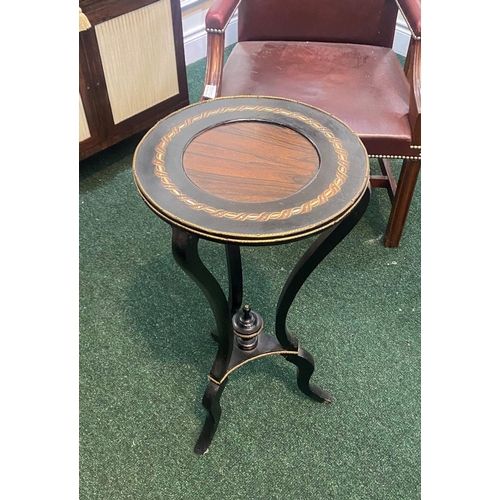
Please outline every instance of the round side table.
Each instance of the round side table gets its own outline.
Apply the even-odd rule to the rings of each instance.
[[[202,403],[208,414],[195,449],[198,454],[207,452],[221,416],[220,399],[231,372],[249,361],[277,353],[297,366],[297,383],[301,391],[315,401],[329,404],[331,396],[310,382],[315,360],[286,328],[286,320],[289,309],[302,284],[316,267],[353,228],[366,210],[370,197],[368,156],[360,140],[343,122],[318,109],[292,100],[270,97],[240,96],[213,99],[189,106],[166,117],[149,131],[138,146],[133,159],[134,180],[141,196],[149,208],[172,226],[172,252],[177,263],[198,285],[208,300],[216,321],[217,329],[213,335],[219,345]],[[240,253],[240,245],[272,245],[294,241],[315,234],[319,235],[296,265],[285,284],[276,307],[275,336],[263,333],[263,321],[259,314],[243,303],[243,280]],[[228,297],[200,259],[198,251],[199,237],[225,245],[229,283]]]

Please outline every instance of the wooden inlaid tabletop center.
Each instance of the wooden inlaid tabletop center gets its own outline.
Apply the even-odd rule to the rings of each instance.
[[[188,178],[199,188],[213,195],[229,201],[256,203],[272,201],[287,197],[299,191],[313,180],[319,170],[319,156],[313,144],[305,137],[288,127],[257,121],[239,121],[225,124],[206,130],[192,140],[184,152],[183,161],[183,168]]]

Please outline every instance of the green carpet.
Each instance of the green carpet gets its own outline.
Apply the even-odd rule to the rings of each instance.
[[[295,385],[295,367],[277,355],[249,363],[231,375],[221,401],[223,417],[208,454],[200,457],[192,451],[205,418],[201,400],[217,347],[209,335],[214,323],[207,301],[197,287],[177,266],[170,252],[170,228],[146,207],[134,186],[131,169],[133,153],[142,133],[86,160],[80,164],[80,498],[109,500],[184,499],[401,499],[420,499],[420,186],[419,182],[399,249],[384,249],[381,240],[391,205],[384,190],[374,190],[368,210],[353,231],[312,274],[299,293],[289,313],[289,328],[315,358],[316,368],[312,381],[333,395],[332,405],[321,405],[306,398]],[[266,331],[272,333],[274,306],[288,274],[313,238],[278,247],[242,248],[245,300],[264,317]],[[202,240],[199,251],[208,267],[226,288],[224,252],[222,246]],[[195,103],[200,96],[204,70],[204,60],[188,66],[190,100]]]

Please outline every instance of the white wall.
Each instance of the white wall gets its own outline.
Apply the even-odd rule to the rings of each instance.
[[[206,46],[205,15],[210,5],[212,4],[212,0],[181,0],[181,5],[183,9],[183,27],[186,64],[190,64],[206,56]],[[397,25],[393,48],[396,53],[402,55],[406,55],[407,50],[410,38],[410,33],[402,16],[398,14]],[[237,41],[237,13],[231,20],[227,28],[225,42],[226,46],[233,44]]]
[[[399,12],[396,25],[396,30],[393,45],[393,49],[397,54],[401,55],[406,56],[407,51],[411,37],[409,29],[406,24],[403,17]]]

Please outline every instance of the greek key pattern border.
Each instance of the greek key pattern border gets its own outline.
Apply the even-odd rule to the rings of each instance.
[[[235,107],[224,107],[205,111],[193,117],[187,118],[183,123],[176,125],[162,137],[155,149],[156,154],[152,162],[155,166],[155,175],[160,179],[162,186],[192,209],[203,211],[215,217],[241,221],[251,221],[264,222],[270,220],[284,220],[296,215],[309,212],[314,208],[324,204],[331,198],[341,191],[341,187],[347,178],[347,174],[349,166],[348,154],[343,147],[341,142],[330,130],[314,120],[300,113],[272,107],[240,105]],[[213,207],[196,201],[182,193],[172,181],[166,171],[164,162],[166,150],[169,143],[181,130],[196,122],[217,114],[237,112],[241,111],[262,111],[291,117],[302,121],[315,128],[324,135],[333,147],[338,159],[338,167],[335,178],[324,191],[315,198],[302,204],[302,205],[273,212],[248,213],[244,212],[234,212]]]

